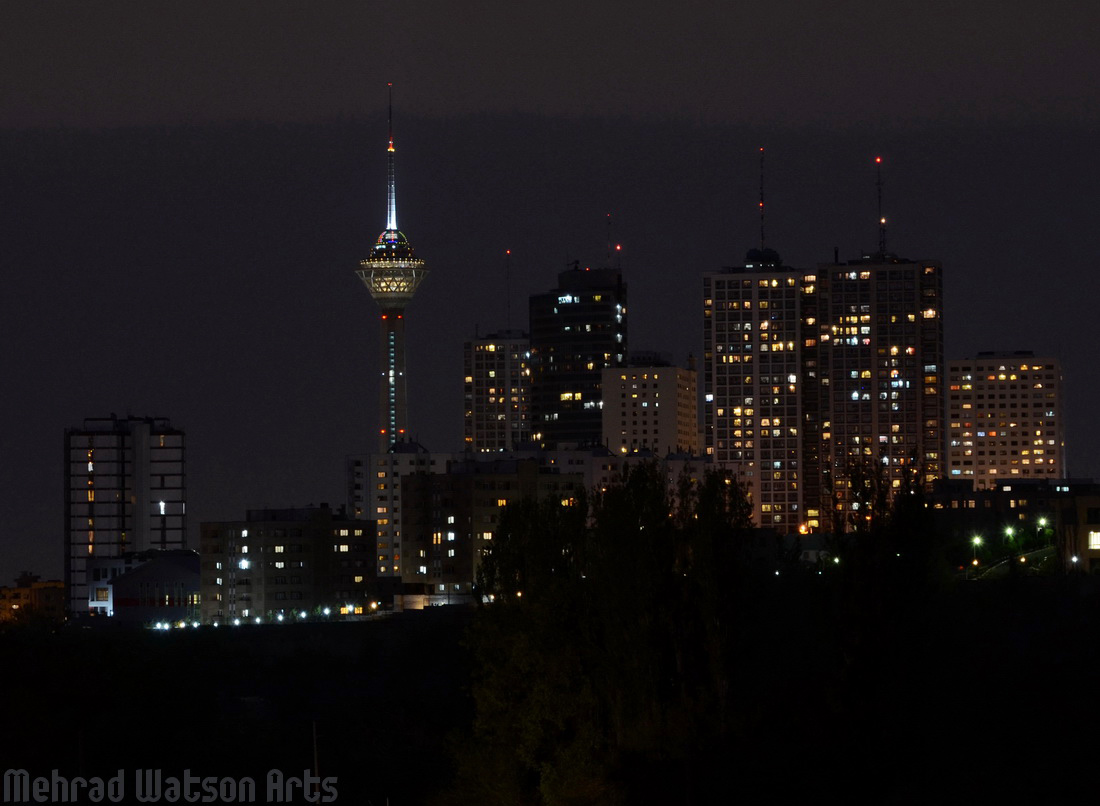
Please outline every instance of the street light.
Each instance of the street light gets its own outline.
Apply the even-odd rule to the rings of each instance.
[[[976,555],[977,547],[981,545],[983,541],[981,537],[976,535],[972,538],[971,542],[973,547],[973,564],[977,566],[977,560]]]
[[[1037,522],[1036,528],[1036,532],[1037,542],[1042,539],[1042,534],[1045,529],[1047,525],[1047,519],[1044,517],[1040,517]]]

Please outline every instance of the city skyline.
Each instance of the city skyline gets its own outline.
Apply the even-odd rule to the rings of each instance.
[[[868,92],[859,70],[827,71],[833,111],[779,90],[768,104],[731,101],[738,89],[703,80],[672,101],[637,77],[639,58],[612,77],[635,90],[624,95],[575,82],[574,67],[552,88],[532,61],[513,73],[531,81],[531,98],[520,99],[503,83],[459,92],[456,77],[402,61],[400,49],[379,55],[353,77],[341,67],[326,86],[313,65],[280,97],[266,47],[256,54],[256,69],[204,98],[181,76],[168,100],[111,89],[115,72],[88,72],[89,103],[69,103],[79,70],[104,61],[104,54],[75,47],[47,78],[23,44],[7,50],[23,94],[0,115],[4,261],[8,286],[0,327],[6,350],[4,412],[10,424],[0,482],[7,495],[0,517],[0,572],[61,576],[62,432],[89,417],[130,414],[166,417],[188,433],[189,528],[194,540],[200,521],[239,518],[246,508],[344,502],[344,456],[373,449],[376,337],[355,268],[375,236],[384,167],[378,158],[379,96],[392,79],[402,111],[402,218],[434,272],[410,307],[408,359],[411,434],[434,451],[455,450],[462,440],[462,344],[476,333],[518,327],[528,294],[547,290],[572,259],[596,268],[605,262],[608,212],[631,294],[631,348],[668,352],[678,364],[701,352],[702,274],[738,264],[756,241],[757,147],[768,147],[768,240],[793,268],[855,258],[877,240],[873,156],[882,154],[891,252],[944,265],[946,357],[953,360],[988,350],[1027,350],[1059,358],[1065,375],[1067,466],[1071,476],[1100,476],[1100,439],[1088,426],[1090,399],[1100,391],[1091,310],[1097,289],[1089,232],[1100,164],[1091,142],[1091,49],[1071,47],[1088,22],[1072,16],[1036,26],[1037,36],[1059,43],[1051,70],[1024,52],[1023,79],[991,58],[975,80],[915,98],[906,111],[881,82]],[[944,30],[933,30],[928,49],[952,62],[1017,51],[1022,31],[1004,24],[964,43]],[[866,56],[897,80],[900,61],[871,43]],[[252,86],[285,103],[262,108],[236,101]],[[47,32],[27,11],[26,42],[43,42]],[[783,70],[764,68],[757,88],[783,86]],[[806,43],[810,24],[791,21],[791,43]],[[310,37],[291,63],[304,65],[318,44]],[[339,87],[299,105],[303,88]],[[167,81],[164,65],[149,60],[149,72]],[[478,54],[477,72],[501,64]],[[144,45],[122,59],[152,59]],[[126,39],[153,24],[142,16]],[[648,109],[641,88],[663,101]]]

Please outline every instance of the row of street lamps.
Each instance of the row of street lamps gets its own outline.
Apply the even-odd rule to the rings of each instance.
[[[972,548],[972,565],[976,567],[980,564],[977,555],[978,547],[984,543],[983,538],[979,535],[974,535],[971,540]],[[1041,517],[1036,522],[1036,536],[1037,540],[1041,537],[1043,530],[1045,530],[1048,522],[1045,517]],[[1004,528],[1004,542],[1012,542],[1016,534],[1016,530],[1013,526],[1009,525]],[[1021,556],[1021,562],[1026,561]]]

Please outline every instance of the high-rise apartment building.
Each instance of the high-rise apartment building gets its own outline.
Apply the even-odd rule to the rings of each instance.
[[[552,447],[598,443],[602,437],[602,375],[604,368],[625,366],[627,351],[627,288],[618,269],[574,269],[559,273],[557,289],[530,296],[530,330],[532,422],[532,439],[538,443]]]
[[[784,266],[774,249],[749,251],[744,266],[704,275],[704,431],[706,455],[716,464],[734,471],[752,498],[756,523],[789,534],[802,526],[819,527],[817,447],[819,412],[806,402],[816,391],[816,275]]]
[[[944,475],[944,359],[942,313],[942,271],[938,261],[909,261],[886,253],[867,255],[856,261],[821,265],[813,272],[784,267],[774,250],[752,250],[744,266],[704,275],[704,418],[706,453],[716,462],[735,471],[752,496],[757,522],[784,532],[833,527],[835,518],[847,518],[858,504],[850,493],[850,476],[856,465],[881,467],[892,490],[900,488],[909,473],[927,487]]]
[[[1062,411],[1062,374],[1058,360],[1048,357],[1037,357],[1031,352],[979,352],[976,358],[956,359],[948,362],[948,465],[950,478],[971,481],[976,489],[994,489],[998,483],[1026,478],[1061,479],[1066,477],[1064,435]]]
[[[603,399],[603,431],[604,441],[609,450],[618,455],[647,450],[663,455],[674,453],[699,454],[696,370],[649,362],[643,366],[631,361],[630,366],[623,368],[604,368],[602,381]]]
[[[507,330],[468,341],[464,345],[465,368],[464,383],[464,414],[465,448],[476,453],[496,452],[512,449],[531,439],[530,403],[531,381],[529,342],[526,332]]]
[[[942,270],[939,261],[911,260],[880,252],[846,263],[819,265],[816,280],[818,298],[818,367],[820,378],[822,468],[835,492],[840,510],[853,508],[847,478],[853,464],[880,463],[892,489],[902,487],[904,475],[913,473],[926,488],[945,474],[943,417],[946,373],[943,336]]]
[[[109,588],[95,585],[127,571],[127,561],[137,553],[153,549],[183,549],[186,541],[185,448],[183,431],[172,427],[167,418],[135,417],[115,417],[85,419],[83,426],[65,430],[65,581],[69,613],[76,617],[108,612]]]
[[[428,271],[423,260],[417,257],[406,236],[398,229],[395,194],[395,163],[391,105],[388,150],[388,194],[386,228],[378,237],[368,258],[361,261],[357,274],[368,289],[380,308],[380,367],[379,416],[381,421],[378,430],[379,448],[384,451],[393,443],[408,436],[406,383],[405,372],[405,334],[404,311]]]

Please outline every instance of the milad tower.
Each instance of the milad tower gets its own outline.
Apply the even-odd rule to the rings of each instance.
[[[392,121],[392,87],[391,83],[389,108],[388,173],[388,194],[386,228],[378,237],[368,257],[361,261],[357,274],[367,287],[380,308],[381,320],[380,364],[381,368],[379,445],[382,452],[386,452],[395,442],[405,439],[408,434],[405,365],[405,342],[404,311],[427,272],[424,260],[417,257],[405,235],[398,229],[395,194],[395,156]]]

